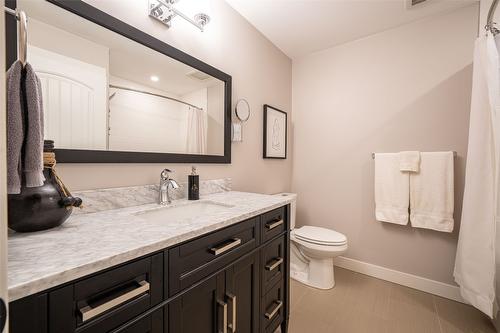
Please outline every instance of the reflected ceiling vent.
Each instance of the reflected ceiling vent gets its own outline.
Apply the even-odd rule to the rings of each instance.
[[[410,9],[423,3],[427,1],[428,0],[406,0],[406,8],[409,9]]]
[[[194,70],[186,74],[187,76],[200,81],[204,81],[210,79],[211,77],[211,76],[205,73],[198,70]]]

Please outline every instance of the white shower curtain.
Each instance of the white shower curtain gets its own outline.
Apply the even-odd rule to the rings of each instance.
[[[462,297],[484,313],[493,318],[497,311],[497,304],[495,294],[496,272],[495,256],[497,223],[499,222],[498,183],[500,168],[500,146],[499,142],[500,128],[497,115],[500,110],[500,83],[498,41],[491,34],[478,38],[475,45],[473,82],[466,175],[461,224],[454,273],[455,281],[459,284]]]
[[[187,152],[194,154],[206,154],[207,150],[207,118],[205,110],[189,107],[188,112],[187,142]]]

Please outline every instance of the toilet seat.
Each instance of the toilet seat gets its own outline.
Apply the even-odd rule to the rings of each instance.
[[[347,240],[346,236],[340,233],[333,230],[320,227],[312,226],[303,226],[303,227],[296,229],[292,231],[296,239],[303,242],[325,246],[342,246],[347,244]]]

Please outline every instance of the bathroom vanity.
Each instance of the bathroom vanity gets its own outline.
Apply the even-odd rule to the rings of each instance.
[[[148,186],[137,189],[103,190],[97,193],[72,193],[83,199],[84,213],[75,212],[62,226],[38,233],[10,233],[8,259],[10,333],[126,332],[131,333],[182,333],[273,332],[280,326],[286,333],[289,310],[289,286],[290,198],[230,191],[206,192],[200,184],[200,201],[175,200],[166,206],[157,205],[159,187]],[[6,4],[27,13],[33,33],[27,46],[31,64],[41,80],[45,99],[46,138],[54,140],[57,163],[231,163],[231,110],[232,76],[80,0],[55,0],[39,1],[17,0]],[[9,54],[16,50],[16,32],[14,18],[8,18],[6,30]],[[164,175],[165,191],[177,184]],[[170,203],[167,191],[162,203]]]
[[[231,332],[273,332],[279,327],[286,333],[289,310],[289,198],[284,197],[228,191],[203,196],[201,201],[177,200],[170,206],[151,204],[75,215],[63,226],[46,232],[23,234],[12,233],[9,239],[9,267],[10,327],[12,333],[37,332],[168,332],[172,333]]]

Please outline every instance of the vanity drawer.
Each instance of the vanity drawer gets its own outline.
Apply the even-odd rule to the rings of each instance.
[[[284,286],[283,279],[276,284],[272,287],[266,295],[262,297],[261,302],[261,332],[269,333],[273,333],[283,320],[284,316],[285,299],[284,298]]]
[[[163,308],[160,308],[152,313],[140,319],[117,330],[111,333],[164,333],[164,327]]]
[[[286,245],[285,236],[282,236],[272,241],[261,250],[261,269],[262,293],[264,294],[268,292],[270,288],[284,277],[286,250],[285,243]]]
[[[162,301],[163,291],[163,252],[153,256],[135,261],[51,292],[49,296],[49,332],[76,332],[82,333],[101,332],[107,332],[120,326]]]
[[[231,263],[244,254],[249,252],[258,246],[260,242],[260,236],[259,225],[260,217],[253,218],[210,234],[188,242],[168,250],[169,282],[168,295],[171,296],[191,286],[203,278]]]
[[[261,226],[262,232],[262,242],[265,242],[277,236],[286,230],[286,226],[285,207],[280,208],[276,209],[262,215],[261,219],[262,227]]]

